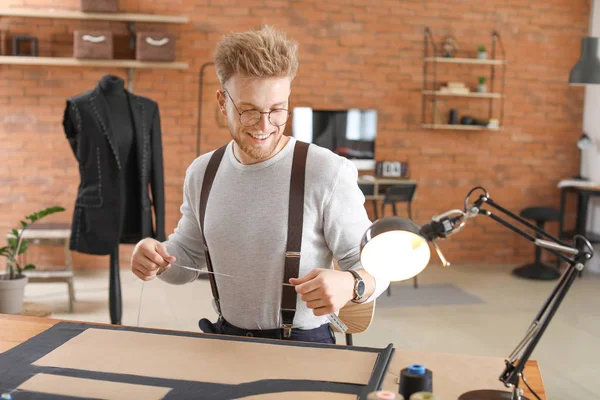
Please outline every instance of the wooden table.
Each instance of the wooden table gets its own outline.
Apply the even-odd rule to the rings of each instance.
[[[383,177],[367,175],[362,175],[358,177],[358,184],[363,192],[366,201],[371,201],[373,205],[375,219],[379,218],[378,206],[377,202],[385,199],[385,189],[392,185],[415,185],[417,181],[401,177]]]
[[[412,363],[420,363],[425,365],[433,371],[434,390],[440,399],[447,400],[454,400],[461,394],[470,390],[487,389],[507,390],[497,379],[504,367],[504,363],[501,358],[493,357],[480,357],[450,354],[422,352],[396,349],[383,385],[383,389],[398,391],[398,376],[401,370]],[[60,320],[44,318],[28,317],[0,314],[0,353],[20,344],[60,322]],[[524,373],[530,385],[543,400],[547,399],[539,367],[536,361],[528,361]],[[525,389],[525,395],[531,399],[535,398]]]
[[[600,185],[571,185],[561,187],[559,233],[559,238],[565,240],[571,240],[575,234],[583,235],[593,244],[600,243],[600,235],[594,232],[587,231],[588,207],[591,198],[600,196]],[[578,203],[577,206],[577,216],[575,229],[571,231],[566,230],[564,220],[568,193],[572,193],[576,194]]]

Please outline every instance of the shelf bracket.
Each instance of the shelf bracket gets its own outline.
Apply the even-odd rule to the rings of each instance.
[[[136,35],[135,22],[129,22],[128,24],[129,36],[129,43],[130,49],[135,50],[136,44]],[[134,68],[129,68],[128,71],[128,91],[132,93],[133,93],[134,87]]]

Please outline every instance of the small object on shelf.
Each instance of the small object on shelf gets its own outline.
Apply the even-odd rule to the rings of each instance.
[[[473,118],[469,116],[464,116],[460,119],[460,123],[463,125],[474,125]]]
[[[486,93],[487,91],[486,81],[486,77],[479,77],[478,80],[477,92],[480,93]]]
[[[375,170],[377,176],[384,177],[408,177],[408,162],[392,161],[377,161]]]
[[[459,48],[458,43],[454,37],[450,36],[446,36],[442,47],[443,49],[443,54],[442,52],[443,57],[450,58],[454,57],[457,52]]]
[[[440,93],[445,94],[469,94],[470,90],[464,83],[460,82],[449,82],[448,81],[447,86],[442,86],[439,91]]]
[[[449,121],[448,123],[452,125],[458,124],[458,111],[455,109],[451,109],[450,112],[449,117]]]
[[[144,32],[138,32],[136,39],[136,59],[140,61],[174,61],[175,57],[175,38],[172,34]]]
[[[86,12],[111,13],[117,13],[119,10],[118,4],[118,0],[80,0],[80,7],[81,11]]]
[[[74,31],[74,58],[83,59],[113,59],[113,39],[112,32],[108,31]]]
[[[495,118],[492,118],[491,120],[490,118],[487,124],[487,128],[490,129],[499,129],[499,120]]]
[[[13,56],[38,56],[38,41],[36,37],[30,36],[13,36]],[[30,48],[29,52],[23,51],[22,46],[23,44],[27,45],[28,43]]]
[[[486,49],[484,45],[480,45],[478,48],[477,54],[477,58],[480,59],[484,60],[487,59],[487,53]]]

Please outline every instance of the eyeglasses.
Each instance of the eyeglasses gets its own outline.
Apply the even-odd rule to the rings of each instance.
[[[250,127],[255,125],[260,122],[260,120],[263,114],[268,114],[268,121],[273,125],[278,127],[284,125],[287,121],[291,113],[286,109],[278,108],[272,110],[268,112],[262,112],[255,109],[247,110],[240,112],[236,105],[234,100],[231,97],[227,90],[223,90],[228,96],[231,100],[235,108],[239,115],[239,120],[241,125],[246,127]]]

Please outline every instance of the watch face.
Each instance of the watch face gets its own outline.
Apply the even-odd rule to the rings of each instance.
[[[358,296],[361,297],[364,295],[365,289],[365,284],[363,280],[359,281],[357,286],[356,289]]]

